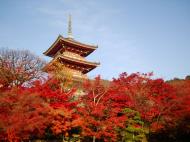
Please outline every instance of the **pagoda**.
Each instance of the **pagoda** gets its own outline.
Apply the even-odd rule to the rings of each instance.
[[[96,62],[91,62],[85,59],[87,56],[97,49],[98,46],[90,45],[79,42],[74,39],[72,35],[72,28],[71,23],[72,25],[71,17],[69,14],[68,31],[68,37],[66,38],[60,35],[59,35],[55,41],[50,47],[48,50],[43,53],[43,54],[52,58],[53,58],[48,65],[51,65],[52,62],[57,61],[63,65],[72,75],[72,78],[76,80],[80,79],[87,79],[87,73],[96,68],[96,67],[101,64]]]

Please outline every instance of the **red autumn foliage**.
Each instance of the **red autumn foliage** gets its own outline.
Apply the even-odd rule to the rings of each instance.
[[[49,79],[46,83],[42,84],[38,81],[34,82],[34,86],[30,88],[19,87],[18,89],[8,90],[3,93],[0,98],[0,111],[2,112],[0,115],[0,126],[2,129],[1,136],[4,137],[9,138],[9,140],[14,139],[27,139],[32,136],[39,137],[43,135],[46,128],[50,125],[52,130],[55,135],[60,134],[67,134],[72,128],[77,127],[81,123],[80,119],[74,109],[76,108],[77,102],[73,100],[73,95],[75,91],[74,89],[68,92],[63,92],[59,85],[58,81],[53,80]]]
[[[190,101],[190,80],[177,80],[175,81],[175,80],[168,83],[173,86],[176,92],[176,94],[178,98],[178,101],[182,104],[180,104],[182,109],[180,110],[184,112],[181,113],[184,114],[188,115],[189,118],[190,116],[190,105],[189,107]]]
[[[142,74],[136,73],[129,75],[123,72],[118,79],[115,79],[111,82],[109,87],[106,87],[101,84],[100,77],[98,77],[92,82],[87,82],[84,86],[83,91],[84,91],[82,96],[75,97],[76,93],[76,89],[71,89],[66,92],[59,86],[60,82],[55,80],[51,79],[44,83],[37,81],[29,88],[19,87],[11,89],[7,88],[0,93],[0,139],[7,139],[10,141],[17,141],[27,139],[33,136],[42,137],[46,128],[49,126],[55,136],[60,135],[71,137],[73,129],[81,130],[81,136],[92,139],[93,137],[101,141],[117,141],[117,128],[123,128],[128,117],[122,113],[124,108],[128,108],[137,111],[141,114],[141,117],[145,124],[145,127],[149,127],[152,133],[169,128],[174,128],[180,123],[185,120],[187,122],[180,126],[186,129],[189,129],[190,107],[189,108],[190,100],[190,81],[186,80],[175,82],[166,82],[161,79],[151,79],[152,74]],[[137,129],[140,125],[135,125]]]
[[[51,129],[55,135],[59,135],[60,134],[65,135],[69,135],[71,130],[75,128],[80,126],[81,121],[79,116],[76,112],[76,110],[78,103],[75,99],[74,93],[76,92],[76,89],[70,89],[70,91],[64,92],[64,91],[60,86],[60,82],[56,80],[52,79],[51,79],[46,82],[47,83],[41,84],[39,83],[41,82],[36,82],[34,87],[27,89],[32,92],[38,92],[38,96],[39,95],[45,99],[47,103],[51,106],[52,110],[50,115],[52,116]]]
[[[26,91],[22,90],[22,88],[16,88],[18,89],[14,89],[1,93],[0,98],[0,131],[1,131],[0,135],[0,139],[7,139],[10,141],[15,141],[23,139],[28,139],[33,135],[40,137],[44,134],[45,129],[49,123],[50,118],[49,113],[50,113],[50,109],[49,104],[48,104],[39,96],[35,93],[29,93]]]
[[[180,131],[185,131],[190,134],[190,128],[189,130],[190,126],[190,80],[186,79],[187,80],[174,80],[169,82],[169,84],[173,86],[175,90],[177,97],[177,102],[178,102],[176,106],[177,109],[176,110],[174,113],[176,113],[178,115],[177,120],[176,120],[178,124],[177,124],[182,130]]]
[[[118,79],[114,79],[113,84],[113,88],[119,92],[125,94],[129,99],[130,100],[127,107],[129,107],[140,112],[141,116],[144,120],[144,121],[148,122],[150,126],[154,127],[155,126],[159,126],[159,128],[163,128],[164,127],[160,125],[174,125],[173,117],[174,118],[178,117],[176,113],[174,113],[176,102],[177,104],[177,98],[174,90],[170,85],[166,83],[161,79],[151,79],[152,74],[142,74],[136,73],[129,75],[126,74],[126,73],[122,73]],[[155,124],[157,125],[152,125]]]
[[[82,130],[82,135],[86,137],[96,138],[97,139],[105,141],[116,141],[117,136],[116,129],[118,127],[122,127],[124,126],[124,122],[126,119],[125,115],[119,115],[120,112],[121,114],[121,109],[115,106],[119,106],[119,104],[113,100],[113,96],[111,95],[115,95],[117,98],[116,94],[111,94],[108,89],[110,88],[105,88],[100,82],[100,77],[97,77],[93,83],[88,81],[85,85],[85,94],[80,98],[81,103],[81,107],[79,108],[79,112],[81,116],[83,121]]]
[[[65,107],[68,109],[72,109],[76,104],[76,101],[72,101],[74,97],[74,94],[76,89],[70,89],[70,91],[66,92],[64,92],[60,86],[60,82],[56,80],[52,79],[49,79],[46,83],[42,83],[38,81],[34,82],[34,87],[27,89],[30,92],[35,92],[39,94],[39,96],[43,97],[50,105],[52,108],[56,108]]]

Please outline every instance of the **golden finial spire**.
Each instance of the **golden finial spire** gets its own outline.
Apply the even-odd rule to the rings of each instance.
[[[71,14],[69,14],[68,25],[68,38],[72,39],[73,38],[72,31],[72,19]]]

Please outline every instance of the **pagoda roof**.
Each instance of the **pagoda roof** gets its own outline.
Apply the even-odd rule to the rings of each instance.
[[[81,72],[85,74],[87,73],[95,68],[100,65],[100,63],[87,61],[86,60],[82,60],[74,58],[68,57],[69,56],[60,55],[56,57],[58,58],[57,59],[72,65],[76,64],[74,65],[80,66],[84,68],[87,68]]]
[[[47,56],[52,57],[62,48],[64,48],[62,47],[66,45],[68,46],[69,44],[69,47],[78,48],[82,50],[83,51],[84,51],[82,55],[84,57],[88,56],[91,53],[95,50],[96,50],[98,46],[90,45],[79,42],[71,38],[64,38],[63,36],[59,35],[55,42],[51,45],[49,49],[43,53],[43,54]]]

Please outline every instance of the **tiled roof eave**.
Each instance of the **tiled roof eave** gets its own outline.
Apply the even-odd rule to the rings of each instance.
[[[60,37],[63,41],[71,43],[77,45],[87,48],[95,50],[99,47],[98,46],[90,45],[79,42],[73,39],[65,38],[64,37],[60,35]]]
[[[82,60],[76,59],[62,55],[60,55],[56,58],[61,58],[75,62],[82,64],[84,64],[96,67],[100,65],[100,63],[95,62],[91,62]]]
[[[58,37],[54,43],[47,49],[49,50],[47,50],[43,53],[44,55],[52,57],[53,56],[47,54],[56,46],[54,45],[57,45],[60,39],[60,36],[58,36]]]
[[[50,46],[48,50],[47,50],[43,53],[44,55],[52,57],[51,55],[48,55],[51,51],[59,42],[61,40],[65,42],[71,43],[72,44],[77,45],[84,48],[87,48],[93,51],[89,52],[89,54],[98,48],[96,47],[98,46],[95,46],[84,44],[74,40],[65,38],[63,36],[59,35],[55,42]]]

